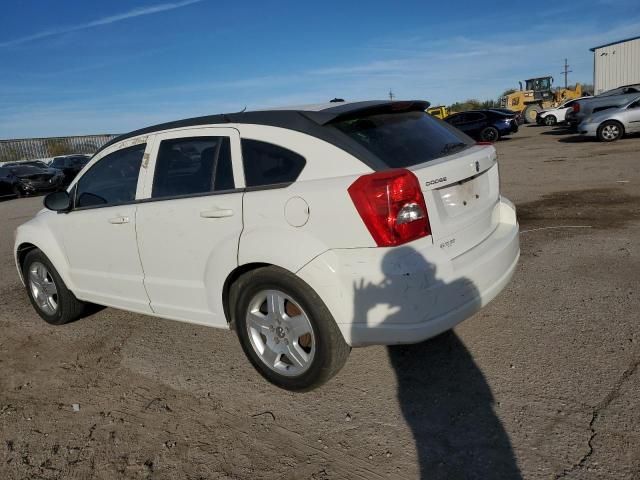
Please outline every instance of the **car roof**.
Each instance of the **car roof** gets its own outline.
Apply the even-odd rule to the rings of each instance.
[[[326,136],[321,133],[322,127],[337,120],[347,119],[353,116],[389,112],[424,111],[430,106],[429,102],[420,100],[397,101],[383,100],[354,102],[335,102],[288,107],[280,107],[268,109],[211,115],[191,118],[159,124],[133,131],[115,138],[108,142],[99,149],[97,153],[114,144],[129,138],[171,129],[205,125],[230,123],[239,124],[252,124],[265,125],[286,128],[322,138]]]

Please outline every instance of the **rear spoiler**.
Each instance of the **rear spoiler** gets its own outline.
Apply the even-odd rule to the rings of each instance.
[[[321,111],[301,111],[300,114],[320,125],[326,125],[337,121],[341,121],[364,116],[387,113],[395,113],[415,111],[425,111],[430,106],[430,102],[419,100],[412,100],[410,101],[371,101],[352,103],[329,108]]]

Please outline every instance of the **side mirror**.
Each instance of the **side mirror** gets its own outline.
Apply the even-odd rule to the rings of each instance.
[[[70,210],[71,204],[71,199],[67,191],[58,191],[48,194],[44,199],[44,206],[48,209],[54,211],[60,212],[64,212]]]

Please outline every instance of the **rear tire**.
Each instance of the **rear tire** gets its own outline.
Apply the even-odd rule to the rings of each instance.
[[[555,116],[553,115],[546,115],[548,116],[544,117],[544,124],[547,126],[554,126],[557,124],[557,120]]]
[[[525,109],[523,113],[525,123],[529,124],[536,123],[536,119],[538,114],[541,110],[540,106],[536,104],[529,104]]]
[[[295,275],[279,267],[271,266],[253,270],[242,276],[233,284],[230,294],[236,329],[242,348],[255,369],[266,379],[278,387],[294,391],[308,391],[320,386],[331,378],[344,366],[351,350],[345,341],[330,312],[317,294],[308,285]]]
[[[597,133],[597,137],[599,141],[606,142],[610,142],[615,141],[621,138],[624,134],[624,129],[623,125],[616,121],[610,120],[602,123],[598,128]]]
[[[35,249],[26,254],[22,267],[23,276],[29,298],[33,307],[45,322],[54,325],[61,325],[75,320],[81,316],[87,304],[78,300],[66,286],[55,268],[42,251]]]
[[[500,138],[500,134],[498,130],[494,127],[485,127],[481,132],[480,135],[481,140],[485,142],[495,142]]]

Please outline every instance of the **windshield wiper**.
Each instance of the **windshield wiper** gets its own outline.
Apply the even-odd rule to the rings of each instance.
[[[442,154],[446,154],[453,153],[454,150],[459,150],[464,148],[467,146],[466,144],[461,142],[456,142],[458,143],[447,143],[442,149],[440,153]]]

